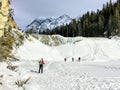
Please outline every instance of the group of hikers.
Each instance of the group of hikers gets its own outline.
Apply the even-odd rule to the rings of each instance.
[[[45,63],[45,62],[42,57],[40,61],[39,59],[39,68],[38,73],[43,73],[43,66]],[[80,63],[81,58],[79,56],[78,60]],[[67,58],[64,58],[65,63],[67,60]],[[74,58],[72,56],[72,60],[74,63]]]
[[[81,58],[79,56],[78,60],[80,63]],[[64,58],[65,63],[67,60],[67,58]],[[74,63],[74,58],[72,56],[72,60]]]

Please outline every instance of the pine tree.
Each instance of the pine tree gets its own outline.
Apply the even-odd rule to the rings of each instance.
[[[118,34],[120,37],[120,20],[119,11],[117,7],[115,10],[115,16],[116,28],[117,29],[119,33]]]

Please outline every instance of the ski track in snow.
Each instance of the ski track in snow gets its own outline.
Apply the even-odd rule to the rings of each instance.
[[[19,62],[14,62],[14,65],[18,65],[20,67],[17,69],[17,73],[20,73],[19,76],[15,76],[18,77],[30,76],[32,77],[28,84],[25,85],[25,89],[28,90],[120,90],[120,77],[116,77],[114,74],[114,77],[104,77],[104,75],[99,77],[99,74],[100,73],[102,73],[102,72],[98,71],[101,70],[102,71],[102,69],[104,74],[106,72],[118,72],[116,73],[120,74],[120,67],[119,65],[115,66],[116,65],[110,66],[108,65],[110,64],[105,65],[101,64],[94,64],[87,62],[89,63],[79,62],[65,62],[55,61],[47,62],[46,60],[46,63],[44,67],[44,73],[42,74],[37,73],[38,71],[38,61],[21,61],[18,63]],[[97,71],[100,72],[96,74],[95,72]],[[92,74],[90,75],[89,76],[89,71]],[[93,70],[97,70],[95,71],[91,71]],[[96,75],[94,76],[95,73]],[[19,89],[14,89],[17,90]]]

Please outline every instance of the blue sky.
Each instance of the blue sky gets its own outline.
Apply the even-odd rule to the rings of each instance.
[[[24,29],[26,25],[27,25],[32,22],[35,18],[42,17],[46,17],[44,18],[51,17],[58,17],[64,14],[66,14],[73,18],[81,16],[88,11],[96,11],[98,9],[102,9],[103,4],[104,4],[110,0],[12,0],[12,4],[11,6],[14,10],[15,16],[14,16],[17,23],[20,28]],[[114,2],[117,0],[112,0],[112,2]]]

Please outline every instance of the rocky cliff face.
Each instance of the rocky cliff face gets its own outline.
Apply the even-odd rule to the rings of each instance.
[[[0,0],[0,37],[3,36],[4,36],[4,31],[6,30],[10,30],[14,29],[18,30],[18,28],[16,22],[15,23],[14,19],[12,15],[12,11],[13,12],[11,8],[10,10],[9,3],[10,5],[10,0]]]
[[[8,0],[0,0],[0,37],[4,35],[4,29],[5,25],[8,20],[9,7],[9,3]]]

